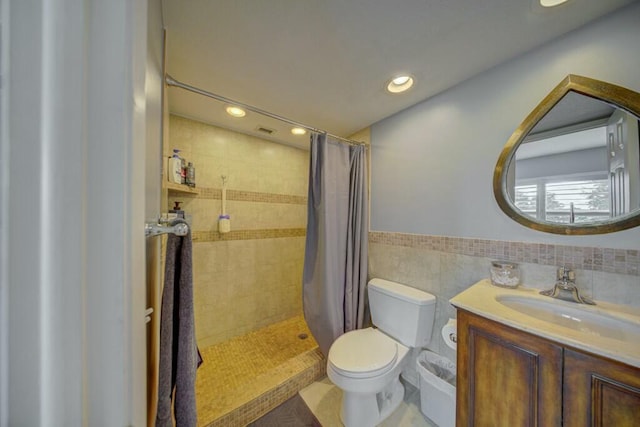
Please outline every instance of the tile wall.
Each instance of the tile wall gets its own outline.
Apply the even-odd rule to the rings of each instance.
[[[164,147],[164,158],[168,158],[174,148],[181,150],[180,155],[195,164],[197,194],[185,194],[169,191],[167,210],[176,201],[181,201],[183,210],[192,216],[194,293],[197,341],[201,349],[211,345],[279,321],[301,314],[301,284],[306,222],[306,203],[308,175],[308,152],[177,116],[170,115],[168,145]],[[217,219],[221,209],[222,174],[227,176],[227,212],[231,217],[231,232],[223,235],[217,232]]]
[[[550,289],[555,281],[557,266],[564,265],[575,269],[577,285],[583,294],[599,300],[640,307],[640,262],[639,251],[499,241],[372,231],[369,235],[369,278],[378,277],[399,282],[430,292],[437,297],[436,319],[429,349],[455,361],[455,351],[446,346],[441,336],[441,327],[451,318],[455,317],[455,309],[448,303],[449,299],[480,280],[488,278],[490,262],[497,259],[519,262],[523,283],[529,287]],[[411,377],[416,375],[413,361],[405,374]]]

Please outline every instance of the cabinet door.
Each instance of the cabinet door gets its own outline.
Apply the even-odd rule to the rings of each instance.
[[[565,349],[564,383],[564,426],[600,426],[605,427],[613,426],[620,427],[640,425],[640,370],[617,362],[576,351]]]
[[[562,426],[562,347],[551,342],[458,309],[458,327],[457,426],[491,427],[508,426]]]

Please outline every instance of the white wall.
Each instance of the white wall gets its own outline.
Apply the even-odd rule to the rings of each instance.
[[[8,99],[7,143],[9,148],[7,163],[9,180],[3,183],[7,213],[8,233],[1,235],[10,249],[8,255],[8,378],[8,412],[5,419],[8,425],[45,425],[49,419],[78,424],[82,419],[83,372],[75,367],[83,363],[82,298],[84,282],[82,241],[84,237],[82,208],[84,143],[82,126],[75,125],[83,116],[82,82],[83,76],[81,57],[75,54],[82,49],[82,39],[77,39],[86,21],[80,8],[66,13],[56,8],[61,3],[37,1],[21,2],[10,1],[8,20],[2,23],[9,25],[8,56],[9,67],[3,81]]]
[[[8,422],[9,396],[8,377],[9,373],[8,352],[9,328],[8,303],[9,282],[8,278],[9,252],[9,241],[7,237],[9,230],[8,215],[9,157],[8,108],[9,101],[6,84],[1,84],[0,89],[0,237],[0,253],[0,426],[6,426]],[[0,80],[5,83],[8,73],[8,41],[9,29],[8,25],[9,0],[0,0]]]
[[[112,426],[145,425],[144,388],[146,372],[144,361],[144,169],[146,30],[147,0],[2,0],[2,155],[3,178],[0,189],[2,204],[1,262],[2,328],[0,426],[91,425]]]
[[[637,53],[640,45],[640,4],[636,4],[586,26],[540,48],[477,76],[443,93],[372,126],[372,163],[371,230],[461,237],[633,249],[640,248],[640,228],[600,236],[561,236],[530,230],[509,219],[499,208],[493,197],[492,181],[495,162],[511,134],[528,114],[567,74],[577,74],[614,83],[640,92],[640,57]]]

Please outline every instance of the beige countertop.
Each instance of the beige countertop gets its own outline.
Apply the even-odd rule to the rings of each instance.
[[[539,294],[539,290],[521,286],[515,289],[510,289],[493,286],[487,278],[473,285],[450,300],[453,306],[532,334],[578,349],[625,363],[640,368],[640,308],[620,305],[597,301],[595,306],[586,305],[563,301]],[[531,301],[543,304],[551,303],[561,311],[565,308],[569,315],[577,310],[586,316],[603,316],[603,324],[608,319],[616,319],[624,322],[627,327],[614,331],[620,333],[617,338],[611,336],[615,334],[600,333],[586,328],[567,327],[529,314],[525,314],[500,302],[500,300]]]

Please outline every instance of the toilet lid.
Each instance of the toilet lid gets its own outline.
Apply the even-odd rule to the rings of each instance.
[[[354,377],[368,377],[381,375],[392,368],[397,359],[397,343],[382,333],[372,328],[352,331],[339,337],[330,348],[328,359],[334,369],[345,376]]]

